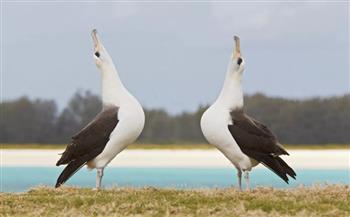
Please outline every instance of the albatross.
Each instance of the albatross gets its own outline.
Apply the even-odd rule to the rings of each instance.
[[[201,119],[201,127],[203,134],[209,143],[213,145],[222,152],[225,157],[236,167],[239,187],[242,191],[242,173],[243,171],[246,184],[246,189],[250,190],[249,181],[249,173],[251,169],[261,163],[272,171],[288,184],[289,176],[295,179],[296,175],[294,171],[279,155],[289,155],[278,141],[276,136],[263,124],[249,116],[244,112],[243,105],[242,77],[245,65],[245,62],[241,55],[240,44],[240,40],[238,36],[234,36],[235,45],[230,60],[222,90],[217,99],[204,113]]]
[[[94,59],[97,67],[101,73],[102,81],[102,98],[103,108],[91,122],[73,137],[71,142],[66,148],[61,157],[56,164],[56,166],[63,165],[67,165],[58,178],[55,187],[58,187],[65,183],[72,175],[85,165],[90,169],[96,168],[97,172],[96,185],[96,189],[100,188],[104,169],[113,158],[130,144],[135,141],[142,131],[144,126],[145,118],[143,109],[135,97],[130,94],[119,78],[118,73],[110,56],[100,40],[96,30],[92,30],[92,36],[94,47]]]

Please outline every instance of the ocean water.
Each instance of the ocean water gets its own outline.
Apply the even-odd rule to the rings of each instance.
[[[227,168],[212,168],[208,169],[200,168],[111,168],[105,168],[103,180],[103,186],[108,188],[113,186],[124,187],[144,187],[149,186],[167,188],[217,188],[237,186],[236,170]],[[289,185],[287,184],[272,172],[267,169],[254,169],[250,174],[252,187],[261,186],[267,186],[279,188],[288,188],[302,185],[307,186],[315,184],[350,184],[350,170],[320,170],[308,169],[296,170],[297,176],[297,180],[291,179]],[[1,192],[23,192],[40,185],[54,186],[56,180],[63,168],[53,167],[2,167],[1,170],[2,177],[1,182]],[[65,185],[85,187],[94,187],[95,183],[96,174],[95,170],[91,171],[83,168],[67,181]]]

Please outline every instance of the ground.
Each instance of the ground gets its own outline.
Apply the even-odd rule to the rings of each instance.
[[[66,187],[56,189],[45,187],[36,188],[24,193],[1,193],[1,216],[116,216],[237,216],[350,216],[350,187],[346,185],[330,185],[325,186],[301,187],[289,189],[259,188],[254,189],[250,192],[241,192],[235,188],[186,190],[146,188],[133,189],[129,188],[114,188],[96,191],[91,189]]]

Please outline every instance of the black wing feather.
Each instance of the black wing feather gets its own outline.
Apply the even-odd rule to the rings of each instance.
[[[245,114],[242,110],[231,112],[233,124],[228,126],[230,132],[242,151],[244,153],[251,158],[252,158],[263,164],[271,170],[286,182],[288,183],[288,175],[295,179],[296,174],[293,169],[284,162],[278,155],[289,155],[287,151],[279,144],[277,138],[266,126],[254,119]]]
[[[56,187],[60,186],[66,181],[77,171],[89,161],[93,159],[102,152],[106,145],[109,140],[109,136],[118,123],[118,112],[119,108],[110,106],[110,107],[105,108],[97,115],[93,121],[92,121],[78,133],[72,137],[72,142],[67,147],[61,157],[55,165],[58,166],[64,164],[68,164],[66,168],[62,172],[57,180]]]

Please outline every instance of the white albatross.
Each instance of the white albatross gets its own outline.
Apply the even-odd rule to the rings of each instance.
[[[241,81],[245,63],[241,55],[240,48],[240,39],[236,36],[234,37],[235,47],[231,56],[224,84],[220,94],[216,101],[206,110],[201,119],[201,128],[204,135],[208,142],[216,146],[237,169],[238,184],[240,189],[242,189],[241,179],[243,170],[246,183],[246,188],[250,190],[249,181],[249,173],[253,167],[261,163],[267,167],[286,182],[288,183],[288,175],[295,179],[296,174],[291,167],[286,164],[278,155],[289,155],[277,140],[276,136],[263,124],[245,114],[243,110],[243,94]]]
[[[97,168],[96,189],[100,188],[104,169],[113,158],[130,144],[135,141],[142,131],[144,126],[145,118],[143,109],[139,103],[127,90],[122,83],[119,77],[116,69],[110,56],[104,47],[98,35],[96,30],[92,30],[92,35],[94,46],[94,58],[98,69],[100,70],[102,79],[102,99],[103,107],[101,112],[85,127],[78,133],[72,137],[72,142],[68,146],[56,164],[56,166],[67,164],[67,165],[58,178],[55,186],[58,187],[64,183],[77,171],[86,164],[90,169]]]

